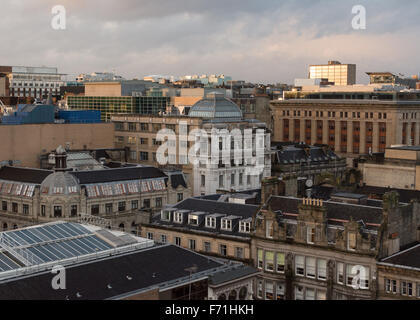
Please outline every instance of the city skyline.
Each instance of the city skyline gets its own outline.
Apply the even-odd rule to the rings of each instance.
[[[11,44],[0,51],[0,58],[4,65],[56,65],[61,72],[73,75],[98,71],[113,71],[127,78],[139,78],[152,74],[167,74],[177,76],[188,74],[227,74],[236,79],[261,83],[292,82],[296,78],[307,78],[309,64],[322,64],[330,60],[357,64],[357,83],[368,83],[367,71],[391,71],[409,76],[419,74],[420,64],[414,56],[418,45],[413,41],[418,23],[416,19],[420,10],[414,1],[406,1],[404,8],[396,1],[341,1],[337,3],[326,1],[266,1],[262,4],[254,1],[205,2],[188,0],[169,3],[134,1],[107,1],[103,2],[61,1],[66,10],[66,30],[55,30],[51,27],[52,9],[58,3],[49,0],[37,5],[26,0],[17,1],[5,0],[1,7],[7,14],[0,23],[2,39]],[[352,30],[352,7],[359,4],[366,7],[367,26],[365,30]],[[31,48],[28,55],[28,42]]]

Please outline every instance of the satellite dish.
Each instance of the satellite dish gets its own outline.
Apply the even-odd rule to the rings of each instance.
[[[313,185],[313,181],[310,179],[306,180],[306,181],[305,185],[309,188],[311,188]]]

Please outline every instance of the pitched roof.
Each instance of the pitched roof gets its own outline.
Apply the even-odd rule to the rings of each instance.
[[[383,259],[381,262],[385,263],[414,268],[419,268],[420,270],[420,244],[416,244],[416,245],[408,249],[395,254],[389,257]]]
[[[213,275],[209,278],[209,283],[216,286],[226,282],[231,281],[245,277],[254,275],[260,272],[259,271],[259,270],[253,267],[245,265],[238,265],[237,267],[223,272],[219,272]]]
[[[188,281],[189,272],[184,270],[193,266],[197,266],[197,273],[204,272],[208,274],[218,268],[223,266],[223,264],[185,249],[171,245],[166,245],[119,256],[115,256],[101,260],[66,268],[66,289],[56,290],[51,287],[52,274],[48,272],[0,283],[0,300],[31,300],[35,299],[46,300],[63,300],[67,298],[71,300],[99,300],[108,299],[152,286],[185,277]],[[79,299],[76,295],[78,292],[81,296]],[[131,277],[130,281],[127,276]]]
[[[160,169],[153,167],[125,167],[121,168],[109,169],[103,170],[87,171],[83,171],[69,172],[73,175],[78,179],[80,184],[89,184],[109,182],[119,181],[134,180],[167,177]]]
[[[21,182],[28,183],[41,184],[44,179],[48,176],[54,172],[50,170],[37,169],[29,168],[15,167],[5,166],[0,168],[0,179],[4,180]]]
[[[419,199],[420,201],[420,191],[416,190],[412,190],[400,189],[383,187],[371,186],[361,186],[363,187],[359,187],[356,191],[358,193],[362,193],[368,195],[375,195],[381,198],[382,198],[384,194],[388,192],[395,191],[399,194],[399,198],[400,202],[407,203],[414,199]]]
[[[236,215],[242,217],[250,217],[260,208],[256,205],[242,204],[223,202],[216,201],[204,199],[188,198],[173,206],[178,209],[182,209],[195,211],[199,211],[211,213],[219,213],[229,215]]]

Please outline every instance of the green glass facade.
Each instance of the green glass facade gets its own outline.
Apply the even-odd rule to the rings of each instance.
[[[170,98],[168,97],[107,97],[83,96],[68,96],[68,105],[69,109],[97,110],[101,110],[101,121],[109,121],[112,114],[120,113],[135,114],[149,114],[156,115],[166,110],[170,103]]]

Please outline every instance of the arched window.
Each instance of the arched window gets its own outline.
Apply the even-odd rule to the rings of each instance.
[[[124,230],[124,226],[125,227],[123,223],[122,222],[119,226],[120,229],[123,230]]]
[[[226,300],[226,295],[224,294],[222,294],[218,296],[218,300]]]
[[[7,230],[8,229],[8,225],[9,224],[5,223],[3,225],[3,230]]]
[[[237,300],[237,294],[236,290],[231,290],[233,291],[230,291],[229,295],[228,300]]]
[[[247,295],[248,291],[248,288],[245,286],[241,288],[239,292],[239,300],[246,300]]]
[[[17,224],[14,224],[13,227],[13,229],[18,229],[18,228]]]
[[[137,228],[135,221],[133,221],[131,225],[131,230],[132,234],[136,234]]]

